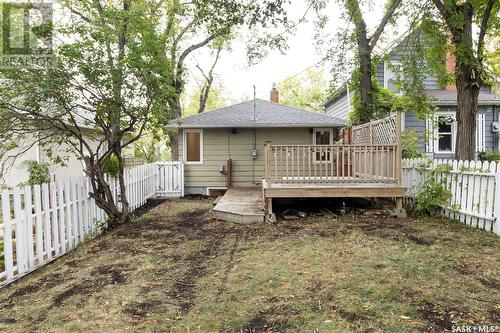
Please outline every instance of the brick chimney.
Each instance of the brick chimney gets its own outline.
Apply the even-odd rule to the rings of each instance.
[[[277,89],[275,84],[273,82],[273,86],[270,92],[270,101],[275,103],[279,103],[279,91]]]
[[[456,64],[456,58],[454,53],[450,50],[448,50],[446,54],[445,61],[446,71],[449,73],[454,73]],[[450,83],[452,84],[447,85],[445,89],[448,90],[456,90],[456,86],[454,83]]]

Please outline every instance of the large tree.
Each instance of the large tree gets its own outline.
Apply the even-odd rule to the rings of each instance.
[[[176,93],[165,101],[175,119],[182,116],[182,106],[181,101],[186,85],[186,60],[192,53],[217,41],[218,38],[229,38],[236,28],[244,25],[248,27],[274,25],[284,21],[285,16],[282,6],[283,0],[274,1],[266,0],[257,1],[229,0],[203,0],[193,1],[165,0],[157,10],[165,14],[166,28],[158,34],[165,43],[165,50],[164,54],[170,63],[169,75],[173,74],[173,87]],[[172,159],[178,159],[179,155],[178,148],[178,134],[174,131],[168,131],[172,155]]]
[[[157,56],[162,49],[162,42],[157,39],[156,32],[161,23],[161,18],[154,9],[157,2],[145,0],[125,0],[109,2],[102,0],[59,1],[64,19],[57,23],[54,34],[57,38],[53,52],[54,66],[3,70],[0,82],[0,123],[9,123],[9,131],[2,133],[7,136],[18,135],[32,135],[37,132],[44,137],[43,145],[63,144],[85,162],[85,171],[89,178],[92,190],[90,194],[98,206],[106,212],[112,226],[114,222],[129,221],[131,214],[126,193],[122,149],[140,138],[143,132],[159,112],[166,112],[163,108],[164,101],[175,92],[172,88],[173,77],[166,75],[172,66],[166,58]],[[120,204],[116,204],[106,173],[106,167],[115,159],[119,165],[118,179]]]
[[[369,27],[365,18],[369,16],[373,16],[374,6],[380,4],[367,0],[336,0],[340,7],[340,17],[336,23],[341,22],[334,30],[329,29],[326,5],[329,0],[321,0],[322,4],[316,11],[320,13],[317,22],[316,40],[318,48],[323,54],[324,61],[330,65],[331,79],[331,90],[338,91],[346,85],[352,92],[353,111],[350,115],[350,122],[354,124],[365,122],[387,110],[387,105],[391,104],[393,99],[390,93],[379,86],[374,78],[376,65],[381,56],[375,56],[375,48],[380,45],[387,27],[395,21],[402,11],[398,9],[403,0],[386,0],[382,17],[373,27]]]
[[[475,142],[476,120],[478,105],[478,97],[480,89],[486,81],[488,76],[485,59],[485,39],[488,35],[497,36],[500,23],[497,17],[500,5],[498,0],[469,0],[465,1],[447,0],[431,0],[440,15],[442,25],[436,24],[435,29],[441,28],[442,35],[449,35],[449,41],[452,45],[451,50],[455,56],[456,61],[454,76],[457,92],[457,122],[456,153],[455,158],[463,160],[475,159]],[[477,34],[473,27],[477,26]]]
[[[355,27],[354,32],[357,48],[357,58],[359,74],[359,85],[360,107],[370,109],[373,103],[373,86],[372,79],[373,75],[372,70],[372,53],[384,30],[401,1],[402,0],[388,0],[383,18],[378,25],[373,33],[369,36],[366,23],[360,8],[360,0],[345,0],[346,9]]]

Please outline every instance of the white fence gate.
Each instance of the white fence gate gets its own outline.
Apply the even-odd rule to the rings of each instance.
[[[72,250],[85,239],[94,237],[99,234],[101,225],[105,226],[106,216],[89,195],[92,190],[89,180],[86,177],[40,185],[19,187],[1,192],[0,236],[0,288]],[[146,203],[147,199],[159,196],[184,196],[183,167],[182,162],[171,162],[169,163],[152,163],[124,170],[126,193],[131,209],[134,210]],[[115,201],[119,205],[119,188],[116,180],[108,179]]]
[[[438,182],[442,183],[451,193],[451,197],[447,204],[442,207],[445,216],[457,220],[470,226],[493,232],[500,236],[500,163],[494,162],[417,159],[404,159],[402,163],[402,183],[407,189],[407,203],[412,203],[420,187],[436,168],[440,172],[434,172],[434,176]]]
[[[157,188],[156,192],[158,196],[163,197],[180,197],[184,196],[184,166],[182,162],[177,161],[175,162],[161,162],[157,163]]]

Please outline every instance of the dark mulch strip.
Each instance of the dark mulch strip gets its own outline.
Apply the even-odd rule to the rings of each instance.
[[[133,212],[135,217],[138,218],[140,217],[151,210],[151,209],[155,208],[160,205],[167,201],[169,199],[163,198],[151,198],[153,199],[148,199],[144,205],[138,208]]]

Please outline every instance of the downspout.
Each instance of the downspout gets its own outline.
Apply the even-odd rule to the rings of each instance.
[[[493,139],[494,139],[493,146],[493,151],[500,151],[500,143],[499,137],[500,133],[496,132],[498,133],[492,133],[494,134]],[[496,108],[496,104],[492,106],[493,110],[492,109],[493,117],[493,122],[498,122],[499,120],[497,116]],[[492,129],[489,130],[492,131]]]
[[[254,126],[252,129],[252,149],[251,153],[252,163],[252,184],[256,184],[255,177],[255,161],[257,157],[256,142],[256,129]],[[253,120],[255,124],[256,118],[256,88],[254,84],[253,88],[254,92],[253,101]]]

